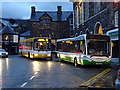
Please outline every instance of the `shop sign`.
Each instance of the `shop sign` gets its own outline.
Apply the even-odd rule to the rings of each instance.
[[[118,27],[117,29],[111,30],[107,32],[107,35],[110,35],[112,41],[113,40],[118,40]]]

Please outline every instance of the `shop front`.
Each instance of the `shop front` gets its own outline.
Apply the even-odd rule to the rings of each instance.
[[[119,48],[118,33],[118,28],[111,30],[106,33],[108,35],[111,37],[112,45],[112,57],[114,58],[118,58],[118,53],[119,51],[118,52]]]

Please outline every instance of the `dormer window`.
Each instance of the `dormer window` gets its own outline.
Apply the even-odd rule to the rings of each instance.
[[[43,19],[42,21],[42,25],[47,26],[51,25],[50,24],[50,20],[48,19]]]

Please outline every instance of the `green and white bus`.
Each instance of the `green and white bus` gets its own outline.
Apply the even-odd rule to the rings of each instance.
[[[110,36],[104,35],[89,35],[83,34],[85,35],[81,35],[77,37],[64,39],[58,39],[56,42],[56,46],[57,56],[59,59],[60,62],[62,60],[74,63],[76,67],[78,64],[83,65],[110,65],[111,63],[111,57],[112,53],[111,52],[112,50],[111,45],[111,41]]]

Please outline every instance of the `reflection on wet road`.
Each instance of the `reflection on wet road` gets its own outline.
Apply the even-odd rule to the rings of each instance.
[[[0,61],[0,67],[2,67],[0,73],[2,73],[2,87],[5,88],[61,88],[66,87],[64,88],[69,88],[80,87],[78,86],[101,72],[107,68],[105,67],[74,67],[74,65],[69,63],[63,62],[48,61],[42,60],[31,60],[18,55],[16,56],[12,56],[12,55],[7,58],[1,58]]]

